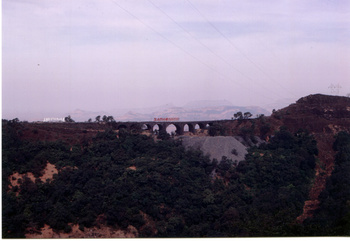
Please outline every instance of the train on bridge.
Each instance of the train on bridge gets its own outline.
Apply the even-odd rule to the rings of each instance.
[[[180,121],[180,118],[176,117],[172,117],[168,118],[169,117],[165,118],[154,118],[154,121],[159,121],[157,122],[162,121]]]

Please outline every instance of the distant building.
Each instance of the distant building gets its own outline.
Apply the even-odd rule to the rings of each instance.
[[[43,122],[65,122],[65,119],[63,118],[44,118]]]

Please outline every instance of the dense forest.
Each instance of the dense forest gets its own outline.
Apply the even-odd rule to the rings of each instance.
[[[180,141],[172,139],[164,132],[157,141],[150,137],[121,130],[117,132],[111,129],[100,132],[91,140],[72,146],[62,141],[47,142],[39,141],[26,141],[20,138],[21,123],[8,121],[3,121],[2,142],[2,228],[3,238],[23,238],[29,228],[41,229],[45,223],[58,232],[70,232],[73,224],[78,224],[81,230],[101,224],[125,230],[130,224],[138,230],[139,237],[252,237],[350,235],[350,135],[344,131],[337,134],[334,149],[337,153],[334,171],[327,183],[327,188],[320,196],[320,207],[312,218],[308,219],[302,224],[297,224],[296,219],[303,211],[303,206],[315,176],[314,169],[317,162],[318,150],[313,136],[303,129],[293,134],[283,127],[273,135],[269,142],[249,148],[245,161],[237,163],[224,157],[220,160],[212,161],[198,150],[185,150]],[[28,178],[23,178],[20,185],[11,189],[9,176],[15,172],[21,173],[32,172],[36,178],[35,182]],[[47,161],[55,165],[59,172],[49,181],[43,182],[40,178]]]

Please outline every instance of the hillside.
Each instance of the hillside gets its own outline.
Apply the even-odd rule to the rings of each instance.
[[[205,130],[185,134],[182,142],[164,133],[154,136],[140,130],[136,131],[115,130],[118,123],[28,123],[3,120],[3,157],[3,237],[52,238],[88,238],[143,237],[245,237],[349,235],[350,209],[347,204],[350,200],[350,98],[321,95],[310,95],[268,116],[250,119],[227,120],[219,122]],[[191,139],[194,147],[209,146],[219,162],[215,162],[196,149],[185,149],[182,144]],[[257,137],[267,142],[256,147]],[[230,151],[232,155],[227,158],[220,158]]]
[[[301,129],[308,130],[315,138],[319,152],[318,156],[319,160],[315,168],[316,172],[315,180],[309,194],[309,199],[305,204],[303,214],[297,220],[302,223],[307,217],[311,217],[313,213],[318,207],[319,202],[318,197],[325,188],[327,179],[330,177],[334,166],[335,153],[332,147],[334,140],[334,136],[338,133],[342,131],[350,132],[350,98],[346,97],[332,96],[317,94],[307,96],[300,99],[297,102],[275,112],[271,116],[255,121],[253,129],[251,123],[244,123],[227,126],[232,129],[233,134],[242,134],[242,129],[248,130],[257,135],[269,137],[276,130],[282,126],[286,126],[290,131],[295,132]],[[262,133],[263,129],[267,132]]]
[[[290,130],[297,130],[297,128],[303,128],[308,130],[314,135],[317,142],[319,153],[318,157],[320,161],[316,167],[316,177],[313,185],[310,191],[309,199],[305,204],[303,214],[297,218],[299,222],[303,222],[307,217],[311,217],[314,212],[319,206],[319,196],[326,186],[326,181],[331,175],[334,168],[336,154],[331,145],[335,142],[334,136],[338,133],[342,131],[350,132],[350,98],[344,97],[319,95],[311,95],[300,99],[295,103],[273,114],[273,118],[283,118],[283,124],[287,126]]]

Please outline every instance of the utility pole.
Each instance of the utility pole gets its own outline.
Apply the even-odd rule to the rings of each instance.
[[[335,85],[331,84],[328,88],[330,89],[332,95],[333,94],[339,95],[340,89],[342,88],[339,84]]]

